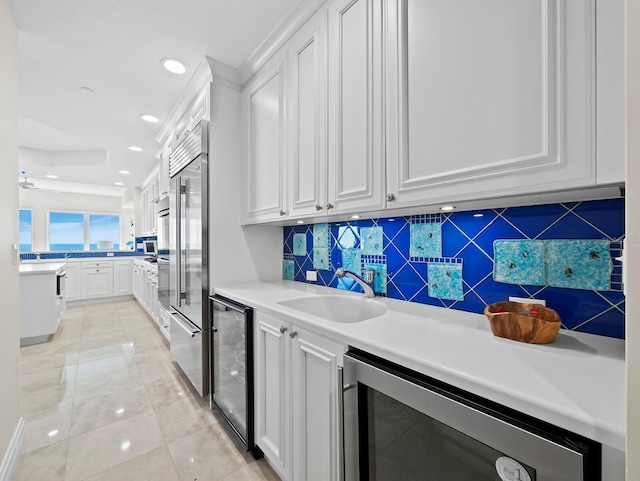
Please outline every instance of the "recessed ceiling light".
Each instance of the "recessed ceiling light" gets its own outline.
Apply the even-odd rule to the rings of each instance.
[[[118,171],[118,173],[126,175],[131,173],[130,172],[126,170],[122,170]]]
[[[160,120],[157,117],[149,114],[145,114],[141,115],[142,120],[152,123],[156,123]]]
[[[440,210],[445,211],[451,211],[455,209],[455,206],[448,205],[440,207]]]
[[[361,217],[358,215],[353,215],[352,214],[351,219],[358,219]]]
[[[122,442],[120,446],[122,451],[129,449],[129,448],[131,445],[131,441],[127,440],[126,440]]]
[[[180,62],[174,59],[165,58],[161,60],[162,66],[168,71],[175,74],[184,74],[186,71],[186,67]]]
[[[300,220],[296,222],[298,223],[296,224],[304,224],[304,221]]]
[[[94,92],[94,90],[90,88],[85,86],[81,86],[80,88],[79,86],[79,91],[83,93],[89,94],[93,94]]]
[[[120,182],[115,182],[114,184],[117,186],[124,186],[124,183]]]
[[[135,152],[141,152],[143,149],[141,147],[137,146],[129,146],[128,149]]]
[[[46,178],[52,179],[56,179],[60,178],[58,176],[51,173],[47,173],[46,176]]]

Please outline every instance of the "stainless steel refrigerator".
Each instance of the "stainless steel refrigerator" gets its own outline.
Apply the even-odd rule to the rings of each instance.
[[[170,155],[169,162],[170,185],[169,198],[169,291],[171,320],[170,333],[170,351],[173,359],[183,371],[199,394],[205,397],[209,392],[209,344],[211,328],[208,307],[209,284],[208,267],[208,122],[200,121]]]

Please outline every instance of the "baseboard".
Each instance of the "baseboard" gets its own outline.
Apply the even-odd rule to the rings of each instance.
[[[19,456],[21,452],[24,440],[24,431],[25,423],[24,418],[21,417],[15,430],[13,436],[5,453],[0,468],[0,481],[11,481],[18,463]]]

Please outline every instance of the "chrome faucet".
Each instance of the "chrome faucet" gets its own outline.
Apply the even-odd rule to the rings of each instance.
[[[341,268],[336,269],[336,275],[338,278],[349,277],[355,281],[363,288],[364,292],[366,298],[375,298],[375,293],[373,289],[370,284],[373,280],[373,271],[369,270],[365,271],[368,282],[364,280],[354,273],[350,271]]]

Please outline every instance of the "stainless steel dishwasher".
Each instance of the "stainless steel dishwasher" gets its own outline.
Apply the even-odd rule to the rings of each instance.
[[[211,407],[221,413],[239,443],[242,450],[250,452],[258,459],[263,454],[254,442],[253,339],[253,309],[221,296],[216,295],[209,298],[212,321],[211,342],[210,393]]]

